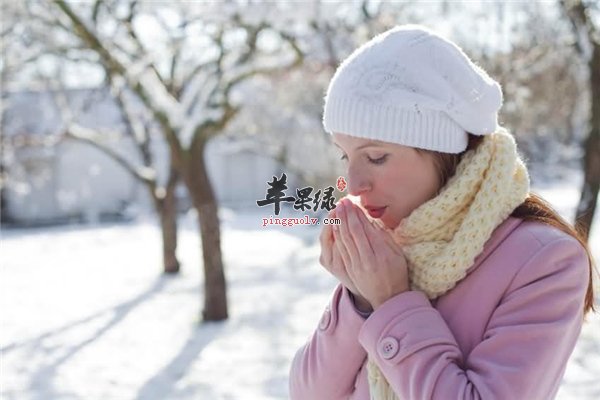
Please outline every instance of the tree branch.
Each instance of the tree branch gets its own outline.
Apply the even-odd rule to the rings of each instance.
[[[98,139],[100,135],[96,134],[93,130],[86,128],[74,123],[70,123],[65,129],[63,133],[64,137],[74,139],[88,144],[98,149],[120,165],[136,179],[149,186],[156,187],[156,175],[154,171],[148,168],[139,169],[132,165],[126,158],[119,154],[112,148],[101,143]]]
[[[119,86],[112,77],[108,77],[109,84],[116,100],[119,106],[119,110],[123,121],[126,127],[126,133],[133,139],[136,144],[136,148],[145,166],[149,167],[153,165],[154,161],[150,149],[150,142],[147,128],[141,121],[142,116],[136,117],[134,109],[130,101],[127,100],[126,95],[126,91],[127,87],[124,84]]]
[[[96,0],[93,7],[92,14],[92,18],[91,18],[95,26],[97,25],[98,15],[99,15],[100,7],[103,3],[103,0]]]
[[[156,180],[156,171],[147,167],[141,168],[137,168],[123,156],[119,154],[112,148],[101,143],[99,139],[101,136],[94,130],[82,126],[74,122],[75,116],[72,110],[69,106],[67,98],[63,91],[55,91],[53,97],[56,104],[65,128],[60,136],[77,140],[88,144],[96,148],[108,156],[120,165],[136,179],[149,186],[153,192],[157,185]],[[82,106],[82,110],[90,105],[86,102]]]
[[[301,65],[304,59],[304,54],[298,45],[294,37],[284,32],[278,32],[283,39],[291,46],[294,52],[295,56],[294,60],[290,64],[258,68],[251,69],[245,72],[239,74],[230,79],[225,85],[223,91],[226,98],[229,94],[230,90],[236,85],[253,76],[276,73],[295,68]]]
[[[64,0],[54,0],[56,5],[67,15],[73,24],[73,28],[78,37],[92,49],[99,54],[107,74],[113,76],[121,76],[126,79],[130,88],[134,91],[153,114],[163,129],[167,139],[174,147],[175,151],[181,151],[181,146],[177,137],[174,133],[173,126],[177,125],[176,121],[171,121],[167,110],[155,103],[160,98],[167,101],[170,107],[177,107],[176,101],[170,95],[164,86],[161,88],[165,91],[158,96],[151,96],[144,84],[141,83],[139,79],[133,79],[131,75],[128,71],[110,52],[100,41],[98,37],[92,33]]]

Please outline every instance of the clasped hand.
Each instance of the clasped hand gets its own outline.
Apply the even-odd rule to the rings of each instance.
[[[341,221],[340,225],[326,225],[323,229],[320,239],[321,245],[321,252],[320,263],[354,294],[358,309],[365,311],[375,309],[392,297],[405,291],[409,290],[407,260],[401,248],[393,239],[389,232],[375,223],[368,220],[363,211],[355,205],[348,199],[342,199],[328,217],[333,218],[338,217]]]

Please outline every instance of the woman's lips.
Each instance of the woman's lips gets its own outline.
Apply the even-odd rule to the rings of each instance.
[[[383,207],[375,208],[370,207],[366,209],[369,214],[372,218],[381,218],[381,217],[384,213],[387,207]]]

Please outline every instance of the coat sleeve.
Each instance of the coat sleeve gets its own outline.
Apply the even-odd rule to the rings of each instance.
[[[361,327],[365,320],[356,310],[347,290],[344,286],[338,285],[330,303],[326,308],[315,331],[309,341],[301,348],[297,352],[292,362],[290,373],[290,399],[295,400],[318,399],[336,400],[347,399],[354,391],[357,376],[368,354],[358,342],[358,335]]]
[[[366,320],[359,334],[359,340],[400,398],[407,399],[549,399],[555,394],[569,358],[573,350],[583,322],[583,304],[589,277],[587,253],[575,239],[562,237],[544,245],[527,261],[513,278],[500,303],[492,314],[481,342],[467,355],[462,354],[453,335],[444,320],[422,292],[412,291],[403,293],[387,301]]]

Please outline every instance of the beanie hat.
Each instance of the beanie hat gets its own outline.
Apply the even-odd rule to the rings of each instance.
[[[502,92],[499,84],[482,69],[473,63],[457,45],[426,28],[418,25],[406,25],[395,27],[375,37],[357,49],[339,65],[329,85],[325,99],[323,122],[325,130],[330,133],[336,132],[358,137],[400,144],[407,146],[447,153],[459,153],[466,149],[468,140],[467,132],[477,135],[491,134],[498,128],[497,114],[502,104]]]

